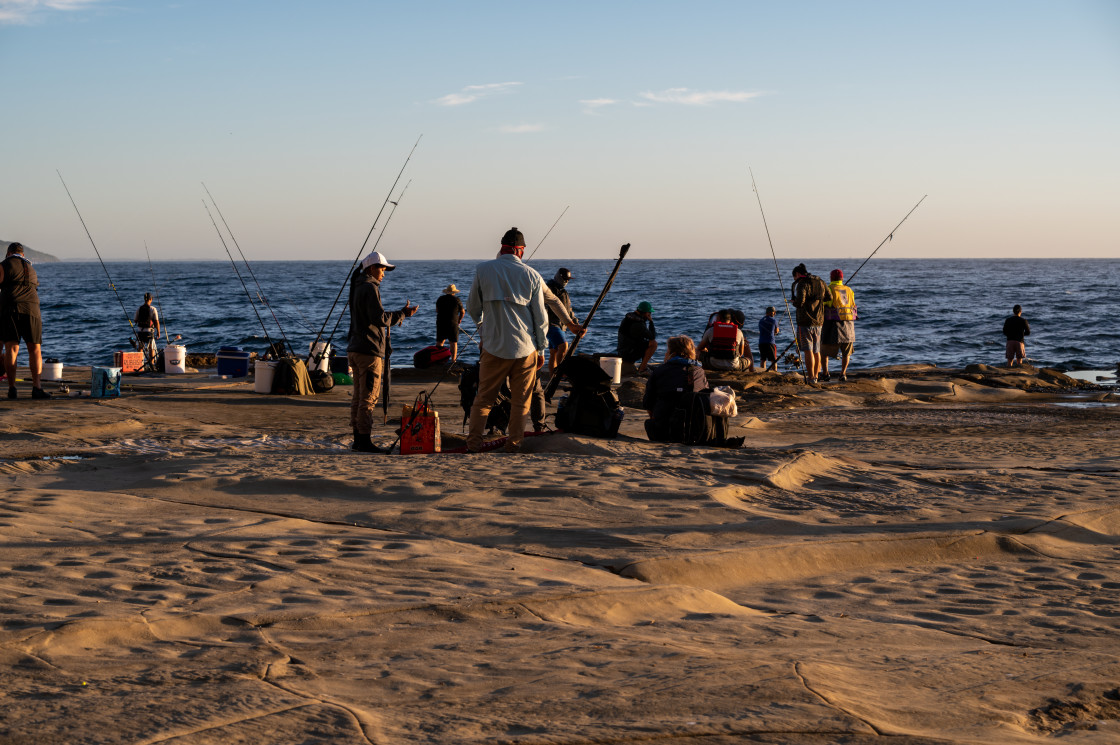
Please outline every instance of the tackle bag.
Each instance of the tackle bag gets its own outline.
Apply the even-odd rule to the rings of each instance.
[[[480,364],[476,363],[463,369],[458,386],[460,391],[460,405],[464,413],[464,425],[468,422],[474,401],[477,395],[480,379]],[[511,392],[507,384],[503,384],[487,418],[486,427],[487,431],[499,431],[503,433],[507,431],[511,410]]]
[[[287,357],[277,361],[275,368],[271,393],[277,395],[314,395],[315,391],[304,361],[293,357]]]
[[[647,435],[652,441],[675,442],[690,445],[708,445],[720,447],[740,447],[744,438],[728,438],[729,428],[728,418],[713,413],[711,403],[712,393],[709,389],[701,392],[686,391],[681,393],[667,423],[656,423],[652,420],[646,420],[645,425]]]
[[[414,367],[418,369],[423,369],[449,360],[451,356],[451,351],[450,347],[428,346],[414,353],[413,358]]]
[[[438,413],[432,407],[429,401],[424,401],[424,394],[420,394],[412,405],[404,405],[402,409],[400,450],[400,454],[416,454],[437,453],[441,451],[441,433]]]
[[[317,369],[309,372],[309,377],[313,390],[317,393],[325,393],[331,390],[335,386],[335,381],[332,374],[322,369]]]
[[[556,426],[563,431],[591,436],[611,438],[617,435],[624,413],[611,386],[612,377],[606,373],[594,358],[585,354],[563,360],[556,374],[565,375],[569,383],[569,393],[559,401],[555,417]]]

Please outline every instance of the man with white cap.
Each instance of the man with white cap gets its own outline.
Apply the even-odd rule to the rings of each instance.
[[[502,385],[508,378],[511,395],[511,407],[506,451],[520,450],[530,406],[530,397],[547,342],[547,318],[543,292],[544,282],[536,271],[521,262],[525,246],[523,234],[516,228],[512,228],[502,237],[500,253],[496,259],[478,265],[466,305],[467,312],[478,326],[481,338],[479,386],[471,411],[467,448],[471,453],[481,450],[484,425]]]
[[[385,361],[390,351],[389,327],[403,323],[404,318],[413,316],[418,310],[418,306],[412,306],[407,302],[402,310],[385,311],[380,296],[380,284],[386,272],[396,269],[381,252],[375,251],[361,261],[351,297],[351,325],[347,354],[354,384],[350,418],[354,436],[353,450],[364,452],[377,452],[370,438],[375,407],[381,387]]]

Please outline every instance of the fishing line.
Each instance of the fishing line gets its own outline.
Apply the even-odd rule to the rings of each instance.
[[[753,174],[753,170],[748,167],[752,182],[752,189],[756,195],[773,259],[776,272],[781,290],[783,301],[791,327],[796,335],[796,325],[794,324],[788,301],[786,295],[783,281],[776,257],[776,254],[768,228],[758,189]],[[805,366],[805,361],[798,354],[798,360],[799,366]]]
[[[230,260],[235,272],[243,287],[243,289],[258,320],[262,327],[262,330],[269,344],[270,350],[275,350],[274,343],[269,334],[267,328],[254,303],[250,292],[240,272],[224,238],[213,217],[205,200],[202,200],[203,206],[211,220],[222,244]]]
[[[160,325],[164,333],[165,343],[169,344],[170,342],[165,321],[166,321],[160,300],[152,263],[147,243],[145,240],[144,245],[147,258],[152,279],[153,291],[155,296],[155,300],[160,319]]]
[[[400,179],[423,135],[421,135],[417,140],[401,168],[396,178],[391,186],[383,203],[369,231],[348,271],[345,279],[326,317],[320,330],[312,343],[311,348],[314,349],[315,344],[319,342],[339,300],[352,280],[353,272],[359,261],[380,217],[391,198],[392,193]]]
[[[920,205],[928,195],[924,195],[919,201],[904,217],[887,236],[852,274],[847,281],[849,286],[860,270],[875,254],[887,242],[893,240],[893,234]]]
[[[398,205],[411,182],[410,180],[398,195],[397,200],[388,202],[393,206],[370,252],[376,251],[376,250],[393,216]],[[327,344],[323,346],[324,351],[328,345],[333,341],[333,337],[337,332],[342,320],[345,316],[350,300],[349,296],[341,311],[335,325],[327,340]],[[315,349],[313,344],[312,349]]]
[[[202,182],[203,187],[223,222],[225,227],[236,247],[247,269],[257,288],[257,296],[262,305],[268,308],[280,332],[282,338],[292,355],[295,356],[295,351],[287,337],[277,316],[271,305],[264,296],[263,290],[243,252],[216,202],[210,193],[204,182]]]
[[[560,215],[545,234],[534,249],[533,251],[525,261],[526,263],[532,260],[534,255],[566,213],[570,207],[570,205],[565,207]]]
[[[133,322],[133,318],[128,312],[121,298],[96,245],[59,170],[55,169],[87,235],[93,247],[108,280],[110,289],[112,290],[118,301],[129,325],[137,349],[141,348],[138,330]]]

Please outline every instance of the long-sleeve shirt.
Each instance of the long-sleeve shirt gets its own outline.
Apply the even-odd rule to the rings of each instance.
[[[385,357],[391,353],[391,348],[388,331],[390,326],[400,324],[405,316],[404,310],[386,311],[383,307],[379,291],[380,281],[367,277],[355,282],[351,310],[351,332],[347,351],[362,354]]]
[[[483,348],[488,353],[504,359],[521,359],[535,352],[543,352],[547,344],[547,317],[543,294],[544,281],[536,271],[511,254],[502,254],[496,259],[478,264],[465,308],[479,328]]]

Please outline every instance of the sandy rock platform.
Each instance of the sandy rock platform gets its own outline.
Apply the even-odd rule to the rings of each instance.
[[[642,411],[628,408],[621,435],[611,441],[556,433],[527,439],[524,454],[359,455],[349,451],[349,388],[302,398],[254,394],[251,383],[199,374],[127,378],[120,398],[17,399],[0,405],[0,743],[532,743],[1107,743],[1120,742],[1120,431],[1115,392],[1081,389],[1044,371],[954,370],[908,366],[857,373],[847,383],[808,387],[790,376],[743,375],[724,378],[742,397],[732,433],[747,436],[740,451],[653,444],[642,436]],[[434,396],[448,441],[463,433],[454,376]],[[437,380],[431,373],[397,375],[393,411]],[[632,379],[620,391],[632,406],[643,382]],[[392,441],[393,422],[379,426],[374,440]],[[82,390],[82,370],[68,370],[74,391]]]

